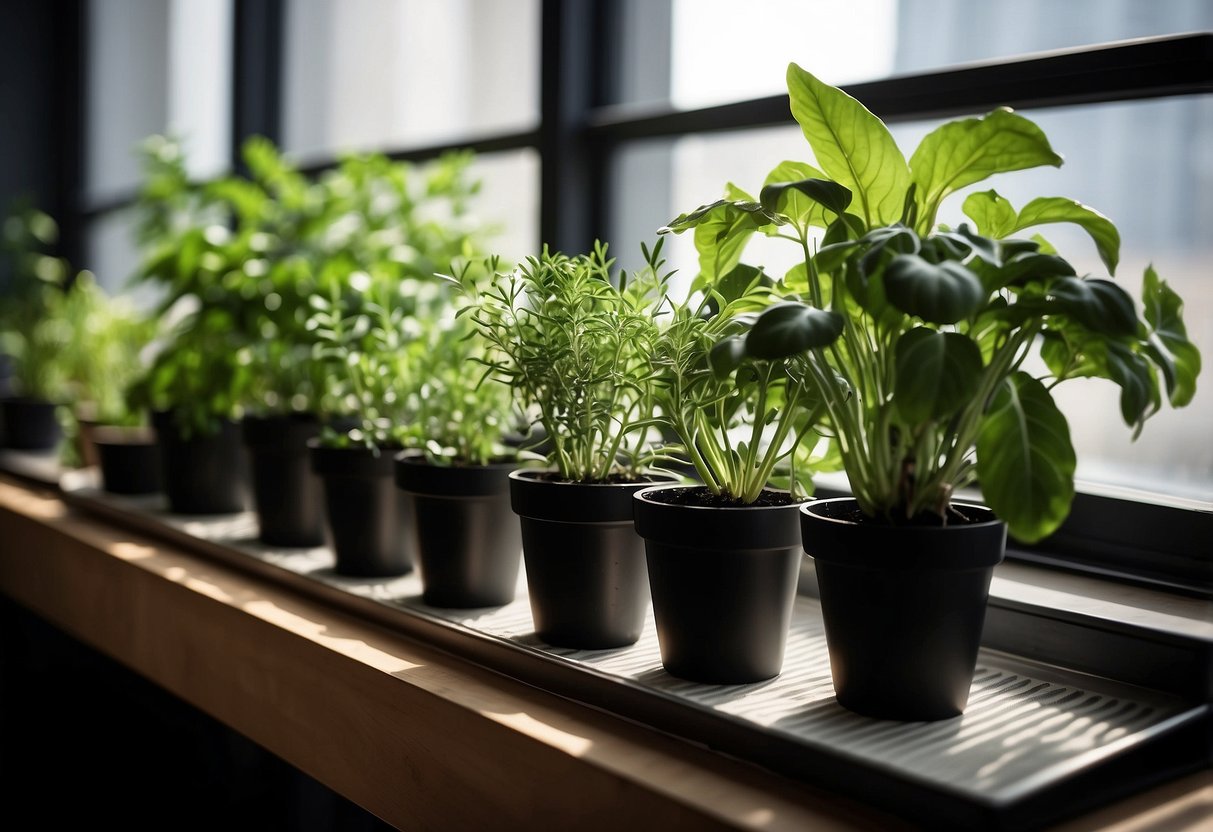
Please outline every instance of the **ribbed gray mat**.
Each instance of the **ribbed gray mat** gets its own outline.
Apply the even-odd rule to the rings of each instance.
[[[983,652],[964,716],[932,724],[877,721],[847,711],[835,703],[819,606],[815,598],[798,597],[782,675],[768,682],[739,686],[704,685],[680,680],[663,671],[651,609],[641,641],[631,647],[605,651],[579,651],[546,646],[534,636],[523,574],[520,578],[518,600],[501,608],[482,610],[440,610],[421,604],[421,578],[415,573],[396,579],[351,579],[335,574],[329,549],[295,550],[267,548],[256,541],[256,520],[252,514],[202,519],[169,515],[162,510],[162,498],[122,498],[87,487],[64,487],[71,500],[86,507],[137,514],[145,526],[157,525],[229,547],[261,561],[402,611],[440,619],[591,669],[721,716],[864,764],[937,789],[978,797],[984,804],[1006,804],[1131,747],[1184,716],[1185,704],[1160,693],[1026,663],[1005,655]]]

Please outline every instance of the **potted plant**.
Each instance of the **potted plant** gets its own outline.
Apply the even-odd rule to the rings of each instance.
[[[58,228],[51,217],[28,206],[13,208],[3,225],[2,246],[3,262],[9,273],[9,297],[0,312],[0,352],[11,358],[13,370],[12,394],[0,399],[0,422],[4,427],[4,446],[25,451],[51,451],[58,447],[63,437],[60,409],[69,402],[69,381],[59,354],[70,342],[73,334],[64,322],[65,296],[70,280],[68,263],[49,252],[57,240]]]
[[[418,446],[417,425],[420,351],[426,348],[421,333],[446,304],[446,289],[435,273],[450,273],[455,257],[476,255],[479,233],[469,214],[466,200],[478,186],[468,175],[469,154],[446,155],[423,172],[380,156],[350,158],[322,182],[340,222],[325,225],[323,264],[318,273],[319,285],[329,287],[328,295],[312,294],[306,327],[315,342],[314,355],[329,367],[330,382],[337,382],[335,424],[310,443],[312,467],[324,480],[326,513],[336,552],[338,573],[367,576],[399,575],[412,569],[415,558],[411,500],[393,485],[393,459],[401,450]]]
[[[817,166],[787,161],[772,170],[757,202],[741,196],[734,209],[752,211],[759,229],[796,242],[805,258],[777,290],[791,298],[756,316],[729,349],[747,358],[794,357],[798,376],[823,408],[822,427],[836,442],[855,497],[809,503],[802,509],[803,543],[816,565],[837,698],[847,708],[878,717],[913,720],[946,718],[963,712],[971,684],[992,568],[1002,559],[1006,530],[1026,543],[1041,539],[1062,523],[1073,497],[1075,460],[1066,419],[1049,394],[1053,385],[1077,377],[1102,377],[1121,386],[1120,414],[1135,433],[1162,404],[1162,385],[1172,406],[1184,406],[1192,397],[1201,357],[1185,334],[1179,297],[1150,269],[1145,273],[1141,314],[1128,294],[1110,279],[1082,276],[1041,237],[1020,233],[1047,223],[1074,222],[1089,233],[1110,275],[1117,266],[1119,235],[1109,219],[1072,199],[1040,196],[1017,210],[993,190],[968,194],[962,209],[973,225],[939,226],[936,213],[949,194],[996,174],[1062,162],[1037,126],[1007,109],[946,123],[926,136],[907,162],[881,121],[850,97],[793,64],[787,70],[791,108],[816,156]],[[985,506],[953,499],[973,484],[979,486]]]
[[[103,489],[118,494],[152,494],[161,488],[159,448],[153,431],[146,425],[147,412],[130,408],[126,395],[144,369],[144,352],[149,349],[156,335],[157,321],[137,309],[128,299],[108,297],[89,272],[80,272],[64,298],[66,324],[72,337],[59,354],[71,383],[74,414],[75,443],[80,463],[99,466]]]
[[[453,306],[426,320],[416,357],[415,375],[419,382],[413,428],[416,450],[398,456],[395,463],[396,483],[412,499],[416,547],[425,603],[436,607],[463,608],[498,606],[515,600],[521,551],[521,533],[509,501],[509,474],[518,467],[517,449],[505,442],[516,423],[511,393],[508,387],[483,379],[483,373],[470,369],[487,360],[487,348],[465,318],[455,319]],[[459,283],[468,285],[470,266],[459,270]]]
[[[771,678],[780,672],[797,587],[801,554],[797,512],[812,486],[807,475],[826,460],[811,460],[811,452],[797,454],[817,417],[816,400],[794,368],[800,356],[753,356],[741,350],[744,326],[771,303],[770,279],[760,270],[738,263],[739,248],[729,249],[735,239],[720,233],[723,228],[756,228],[758,214],[722,201],[676,220],[661,231],[678,233],[694,227],[701,268],[687,299],[675,306],[651,353],[660,419],[678,441],[668,449],[689,461],[702,484],[652,487],[635,494],[635,524],[646,545],[649,577],[663,665],[673,675],[705,683],[749,683]]]
[[[530,604],[537,637],[550,644],[588,649],[619,647],[634,643],[639,637],[648,603],[643,548],[632,526],[631,494],[658,478],[650,469],[662,459],[649,443],[654,391],[647,356],[657,333],[656,316],[664,295],[665,278],[658,273],[657,250],[644,270],[612,280],[606,246],[598,243],[592,253],[573,257],[546,251],[508,272],[496,274],[487,290],[475,292],[465,314],[490,347],[487,364],[492,377],[510,386],[522,410],[542,428],[547,468],[518,470],[510,475],[511,506],[520,519]]]

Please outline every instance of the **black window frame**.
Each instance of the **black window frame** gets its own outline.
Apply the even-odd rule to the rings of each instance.
[[[794,124],[785,94],[689,110],[615,102],[620,73],[611,50],[622,30],[626,4],[615,0],[541,0],[540,122],[537,127],[421,146],[381,149],[394,160],[425,161],[452,149],[466,148],[482,154],[522,149],[533,149],[540,161],[540,241],[562,250],[587,250],[606,229],[610,208],[609,170],[615,153],[633,142]],[[1000,106],[1034,109],[1205,94],[1213,91],[1213,32],[1199,32],[1110,43],[981,62],[843,86],[888,123],[975,114]],[[1206,551],[1213,538],[1213,512],[1079,493],[1070,518],[1056,535],[1035,547],[1012,547],[1007,557],[1202,597],[1213,597],[1213,560]],[[234,0],[231,167],[241,169],[239,150],[246,138],[257,133],[281,142],[287,0]],[[76,196],[63,220],[64,236],[77,251],[91,221],[131,206],[136,194],[91,203],[84,195],[84,157],[90,133],[80,105],[73,111],[78,145],[64,153]],[[80,0],[73,32],[78,44],[75,102],[84,101],[83,71],[89,0]],[[336,158],[309,160],[303,170],[315,175],[337,164]]]

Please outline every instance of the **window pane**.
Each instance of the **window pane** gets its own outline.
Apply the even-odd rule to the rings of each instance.
[[[794,61],[830,83],[841,84],[936,69],[950,65],[1132,38],[1213,29],[1213,4],[1200,0],[1145,3],[1140,0],[1023,0],[997,3],[966,0],[755,0],[746,4],[725,0],[630,0],[626,3],[625,32],[619,55],[625,78],[620,90],[623,101],[666,101],[679,108],[691,108],[784,92],[783,80],[787,62]],[[650,44],[641,50],[631,48],[632,39],[652,30],[669,33],[666,43]],[[629,74],[649,77],[645,84],[627,83]],[[657,74],[671,81],[667,89],[652,80]]]
[[[471,167],[472,175],[481,180],[481,190],[473,204],[474,215],[492,232],[488,237],[486,247],[488,251],[500,255],[504,260],[513,263],[535,254],[539,245],[539,181],[540,167],[538,154],[531,149],[479,155]]]
[[[338,151],[423,145],[475,134],[529,129],[538,122],[539,0],[329,0],[292,0],[287,4],[284,149],[305,156],[330,155]]]
[[[89,145],[86,150],[86,193],[94,201],[124,196],[137,186],[141,175],[136,147],[148,134],[170,132],[183,137],[189,151],[192,172],[200,177],[215,175],[227,167],[230,130],[232,0],[124,0],[120,2],[92,2],[89,7],[87,107]]]
[[[1208,365],[1213,352],[1213,249],[1213,161],[1207,149],[1213,145],[1213,97],[1202,96],[1029,112],[1067,161],[1060,169],[1046,168],[995,177],[967,190],[996,189],[1018,207],[1035,196],[1061,195],[1075,198],[1107,214],[1119,227],[1123,242],[1117,280],[1136,298],[1140,293],[1142,272],[1149,263],[1184,299],[1188,331]],[[612,168],[615,210],[610,231],[627,263],[638,240],[652,240],[655,229],[678,214],[720,197],[727,180],[756,195],[767,172],[783,159],[811,160],[811,153],[797,126],[639,143],[620,151]],[[1193,402],[1181,411],[1164,410],[1148,422],[1135,444],[1119,416],[1118,387],[1098,380],[1066,382],[1054,392],[1068,415],[1079,460],[1079,478],[1090,483],[1087,490],[1118,486],[1211,503],[1213,499],[1213,382],[1204,374]],[[1106,274],[1090,240],[1081,230],[1053,224],[1039,230],[1083,273]],[[783,241],[758,238],[745,258],[778,276],[798,260],[798,248]],[[686,282],[698,271],[690,233],[667,239],[665,255]],[[935,123],[898,124],[892,132],[907,155]],[[959,209],[966,191],[950,198],[940,221],[954,224],[965,220]]]

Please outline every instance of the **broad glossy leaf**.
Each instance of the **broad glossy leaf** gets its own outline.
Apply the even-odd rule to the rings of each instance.
[[[1146,420],[1160,409],[1161,401],[1157,376],[1149,361],[1137,354],[1128,346],[1120,342],[1110,341],[1098,345],[1097,349],[1103,354],[1098,357],[1103,361],[1104,374],[1121,388],[1120,405],[1122,417],[1127,425],[1133,429],[1136,438]]]
[[[747,354],[756,358],[768,360],[782,359],[810,348],[826,346],[838,338],[843,329],[843,318],[835,312],[822,310],[799,302],[789,301],[776,304],[761,313],[746,337],[745,347]]]
[[[729,304],[749,295],[754,297],[756,303],[761,296],[757,291],[758,287],[770,288],[775,282],[761,269],[745,264],[739,264],[713,284],[714,293],[708,297],[707,305],[712,315],[720,314],[720,303]]]
[[[971,193],[965,200],[962,207],[963,213],[972,220],[980,233],[988,237],[1002,238],[1012,233],[1018,216],[1012,204],[993,190]]]
[[[791,212],[786,209],[791,201],[790,197],[801,196],[797,203],[809,202],[814,206],[823,206],[831,211],[830,216],[813,217],[811,209],[803,212],[812,224],[825,228],[833,218],[843,216],[852,199],[852,193],[843,186],[824,178],[804,178],[793,181],[781,181],[765,184],[760,193],[760,202],[770,212],[792,216]]]
[[[785,219],[767,212],[759,203],[748,200],[722,199],[675,218],[670,224],[660,229],[658,233],[680,233],[693,227],[696,248],[699,253],[700,283],[711,285],[738,265],[743,250],[755,231],[766,225],[786,223]]]
[[[1060,166],[1063,159],[1053,151],[1043,132],[1032,122],[1004,107],[979,118],[960,119],[947,122],[923,138],[910,159],[911,178],[917,187],[920,206],[919,227],[929,229],[933,224],[938,207],[947,196],[957,190],[985,179],[994,174],[1019,170],[1045,165]]]
[[[818,164],[827,177],[852,191],[858,212],[868,226],[894,222],[901,217],[905,195],[910,183],[910,171],[901,152],[884,123],[859,102],[839,89],[824,83],[792,62],[786,72],[792,112],[812,148]]]
[[[944,333],[925,327],[918,327],[901,334],[895,346],[894,399],[901,415],[908,423],[916,424],[948,416],[970,400],[976,394],[983,365],[980,349],[968,336],[950,332]]]
[[[1021,371],[1007,378],[999,387],[981,421],[976,446],[976,470],[983,496],[988,505],[1008,526],[1009,532],[1019,540],[1029,543],[1036,542],[1054,531],[1068,515],[1073,497],[1076,458],[1066,420],[1043,384]]]
[[[1201,368],[1200,350],[1188,339],[1182,316],[1183,300],[1160,278],[1151,265],[1145,272],[1143,286],[1144,316],[1150,328],[1146,350],[1162,371],[1171,405],[1178,408],[1189,403],[1194,395],[1196,387],[1196,378]]]
[[[1062,276],[1073,276],[1075,271],[1069,262],[1058,256],[1033,253],[1026,253],[1012,257],[1000,268],[977,269],[988,292],[993,292],[1007,286],[1015,286]]]
[[[725,378],[740,366],[746,357],[745,337],[740,335],[733,335],[724,338],[711,348],[709,355],[709,363],[714,374],[719,378]]]
[[[1094,332],[1116,336],[1132,336],[1138,331],[1138,321],[1132,299],[1125,291],[1111,281],[1100,279],[1083,279],[1071,276],[1065,276],[1053,282],[1048,291],[1062,306],[1066,312]]]
[[[781,195],[777,210],[789,218],[793,224],[799,227],[815,226],[828,227],[835,218],[828,216],[824,206],[798,191],[788,190]],[[825,174],[809,163],[789,160],[785,160],[769,172],[764,181],[764,190],[767,185],[810,179],[826,179]],[[778,227],[770,227],[763,230],[767,235],[779,233]]]
[[[954,323],[970,315],[979,309],[986,298],[985,291],[979,278],[963,265],[952,261],[933,264],[916,255],[904,254],[893,258],[885,269],[884,284],[889,301],[900,310],[928,322],[940,324]]]
[[[1114,275],[1118,264],[1120,241],[1119,233],[1114,224],[1103,214],[1072,199],[1061,197],[1040,197],[1029,202],[1019,213],[1011,233],[1043,224],[1060,223],[1074,223],[1083,228],[1095,242],[1099,255],[1110,273]]]

